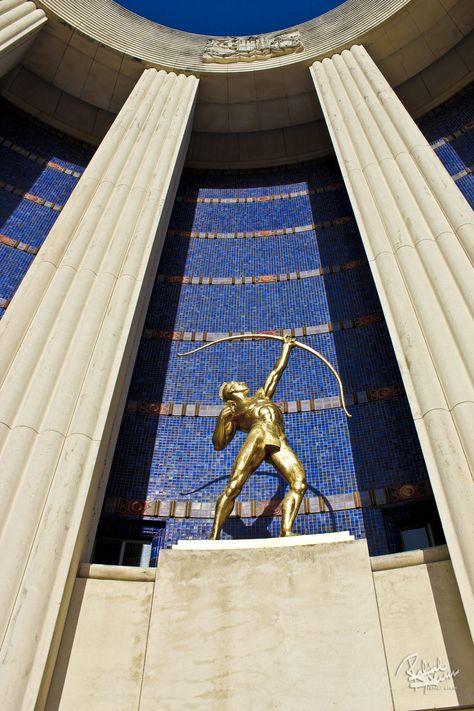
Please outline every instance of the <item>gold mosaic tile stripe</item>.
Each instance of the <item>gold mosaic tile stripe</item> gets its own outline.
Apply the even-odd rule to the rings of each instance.
[[[201,204],[232,204],[257,203],[289,199],[339,190],[343,187],[343,182],[335,182],[324,186],[289,192],[255,196],[241,197],[209,197],[177,196],[176,203]]]
[[[338,511],[374,507],[426,498],[433,495],[428,479],[417,482],[411,482],[395,487],[388,487],[324,496],[305,496],[299,515],[317,514]],[[213,519],[216,501],[163,500],[157,499],[146,500],[111,497],[105,500],[104,513],[130,516],[176,518],[198,518]],[[276,517],[281,517],[281,501],[267,500],[252,500],[248,501],[237,501],[232,515],[237,518]]]
[[[31,193],[23,191],[8,183],[0,179],[0,189],[15,195],[19,196],[23,199],[30,201],[58,212],[60,212],[63,208],[63,206],[52,202]]]
[[[162,403],[128,400],[126,408],[127,413],[146,416],[206,417],[217,417],[221,411],[222,405],[204,404],[196,402],[192,403],[184,402],[172,402]],[[319,398],[301,399],[293,401],[284,401],[275,403],[284,414],[305,413],[338,408],[341,406],[339,396]],[[389,386],[360,391],[346,395],[346,401],[348,405],[356,405],[391,399],[398,398],[402,391],[402,386],[398,384]]]
[[[178,195],[176,198],[176,203],[183,204],[250,204],[284,200],[307,196],[340,190],[345,186],[342,182],[335,182],[324,186],[302,190],[289,192],[255,196],[223,197],[209,197]],[[450,143],[460,136],[474,128],[474,120],[457,131],[430,144],[434,150],[442,146]],[[457,180],[464,175],[471,173],[473,169],[471,165],[452,178]]]
[[[365,260],[354,260],[348,263],[319,268],[311,270],[298,271],[287,273],[267,275],[249,276],[217,277],[181,275],[170,275],[158,274],[155,281],[163,283],[197,285],[233,285],[256,284],[280,282],[318,277],[350,270],[366,266],[369,263]]]
[[[11,141],[0,135],[0,145],[3,145],[10,150],[19,154],[26,158],[39,164],[44,165],[56,171],[64,173],[73,177],[78,178],[82,175],[82,172],[74,171],[49,160],[34,153]]]
[[[313,326],[306,326],[287,329],[277,329],[258,331],[258,333],[264,333],[281,336],[288,335],[295,337],[302,337],[366,326],[375,323],[384,322],[382,314],[369,314],[357,318],[325,323]],[[143,338],[148,339],[185,341],[194,342],[210,342],[228,336],[247,335],[252,332],[211,332],[189,331],[171,331],[156,329],[145,329],[143,333]]]
[[[335,219],[322,222],[288,228],[280,228],[269,230],[261,230],[249,232],[232,232],[228,233],[212,232],[205,232],[168,229],[168,235],[187,238],[212,239],[241,239],[289,235],[293,234],[338,226],[354,221],[354,215],[347,215]]]
[[[454,181],[456,182],[467,175],[472,174],[472,173],[474,169],[471,165],[471,167],[466,167],[466,168],[451,176]]]
[[[34,255],[38,253],[39,249],[38,247],[34,247],[25,243],[11,238],[5,235],[0,234],[0,244],[4,244],[6,246]]]
[[[443,145],[448,144],[452,142],[457,138],[469,132],[474,129],[474,119],[452,133],[442,137],[436,141],[430,143],[431,147],[435,150]]]
[[[60,165],[52,161],[47,161],[46,166],[59,172],[69,175],[75,178],[79,178],[82,176],[82,172],[77,171],[73,171],[73,170]]]

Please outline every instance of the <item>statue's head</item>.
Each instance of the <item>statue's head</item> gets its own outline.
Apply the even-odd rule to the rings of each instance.
[[[219,396],[223,401],[232,400],[236,394],[241,393],[242,395],[246,395],[249,393],[249,389],[245,382],[230,381],[222,384],[219,391]]]

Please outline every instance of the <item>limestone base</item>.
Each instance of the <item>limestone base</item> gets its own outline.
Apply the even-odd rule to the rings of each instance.
[[[175,550],[210,550],[215,552],[221,550],[257,549],[280,548],[348,541],[354,540],[354,536],[347,531],[329,533],[308,535],[297,535],[290,537],[258,539],[234,539],[208,540],[182,539],[171,547]]]
[[[140,711],[175,711],[179,709],[206,711],[239,711],[250,709],[281,709],[287,711],[388,711],[392,705],[369,556],[365,541],[309,542],[302,536],[270,546],[264,541],[253,541],[254,548],[223,546],[223,542],[199,542],[208,550],[187,550],[185,544],[161,553],[152,608]]]

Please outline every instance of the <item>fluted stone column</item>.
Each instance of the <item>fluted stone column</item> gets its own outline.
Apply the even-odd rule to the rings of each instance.
[[[31,42],[34,36],[42,27],[47,20],[44,10],[37,9],[35,3],[24,0],[0,0],[0,77],[7,73],[12,67],[19,62],[23,54]]]
[[[188,143],[198,79],[150,69],[146,69],[86,170],[16,294],[0,326],[0,458],[2,462],[0,541],[1,551],[0,610],[2,642],[1,651],[0,699],[3,711],[31,711],[35,706],[52,642],[54,647],[67,603],[100,480],[107,465],[120,420],[130,374]]]
[[[473,342],[474,277],[469,256],[474,251],[474,225],[470,207],[387,82],[362,46],[353,46],[350,50],[313,64],[311,71],[369,260],[395,350],[424,454],[467,617],[474,633],[474,566],[472,542],[474,538],[474,498],[473,475],[474,443]]]

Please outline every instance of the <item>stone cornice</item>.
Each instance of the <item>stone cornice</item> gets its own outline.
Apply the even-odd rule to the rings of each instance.
[[[330,11],[298,26],[304,50],[296,54],[252,62],[250,67],[244,62],[229,65],[207,64],[202,60],[210,36],[188,33],[161,25],[127,10],[111,0],[44,0],[39,3],[49,15],[53,14],[72,27],[101,44],[152,65],[170,69],[204,73],[253,71],[258,68],[267,69],[302,62],[308,64],[318,58],[335,52],[360,40],[363,35],[381,24],[400,10],[414,1],[412,0],[349,0]],[[269,34],[281,34],[295,29],[291,26]]]

